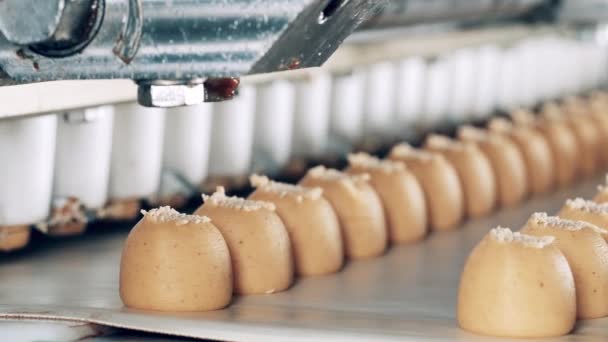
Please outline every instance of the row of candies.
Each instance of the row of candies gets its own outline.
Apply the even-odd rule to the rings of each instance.
[[[422,240],[430,230],[441,231],[456,229],[466,217],[473,218],[485,215],[497,208],[515,205],[531,194],[544,193],[600,171],[608,164],[608,153],[601,148],[608,139],[608,101],[605,93],[595,93],[587,98],[569,98],[558,104],[551,103],[544,106],[539,115],[518,111],[512,114],[513,120],[497,119],[491,121],[486,129],[464,126],[458,129],[457,139],[431,134],[420,149],[402,143],[393,147],[386,160],[363,153],[349,154],[349,167],[343,171],[318,166],[310,169],[297,185],[272,181],[265,176],[252,175],[250,181],[255,190],[247,199],[227,196],[221,187],[211,196],[203,195],[204,204],[191,215],[182,214],[168,207],[163,207],[146,212],[127,238],[121,261],[120,294],[125,305],[136,308],[170,311],[202,311],[222,308],[229,304],[234,293],[243,295],[269,293],[287,290],[294,280],[294,275],[307,276],[336,273],[343,267],[344,261],[382,256],[390,244],[410,243]]]

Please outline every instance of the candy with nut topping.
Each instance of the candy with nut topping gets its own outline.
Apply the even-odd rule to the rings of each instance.
[[[309,170],[298,184],[309,187],[319,187],[323,189],[323,193],[336,212],[341,228],[346,256],[355,259],[369,258],[382,255],[387,247],[388,235],[383,207],[379,196],[369,183],[369,174],[352,175],[333,169],[328,169],[322,166],[318,166]]]
[[[220,309],[228,305],[232,297],[232,271],[229,251],[226,243],[220,232],[207,217],[182,214],[168,207],[161,207],[143,213],[144,217],[139,221],[127,237],[122,254],[120,272],[120,297],[126,306],[139,309],[166,311],[204,311]]]
[[[403,162],[412,172],[420,182],[424,190],[429,214],[431,229],[439,231],[451,230],[456,228],[462,220],[464,216],[464,196],[461,184],[456,171],[452,165],[440,154],[426,151],[414,148],[406,144],[402,143],[393,147],[389,155],[390,159]]]
[[[488,125],[489,130],[503,135],[512,141],[521,151],[526,166],[528,183],[530,192],[534,194],[539,194],[547,192],[551,190],[554,183],[554,163],[551,151],[550,146],[544,136],[533,129],[525,126],[515,126],[510,122],[503,118],[497,118],[490,121]]]
[[[523,156],[521,152],[513,142],[500,134],[468,126],[463,126],[458,131],[458,137],[460,141],[474,142],[490,160],[497,184],[498,196],[498,203],[502,206],[513,206],[519,203],[525,198],[528,193],[528,184],[527,173]]]
[[[574,278],[566,258],[554,243],[555,238],[551,236],[537,237],[514,232],[507,228],[498,227],[490,231],[473,250],[466,261],[461,278],[458,292],[457,319],[461,328],[478,334],[503,337],[524,338],[560,336],[569,333],[574,327],[576,316],[576,296]]]
[[[227,196],[223,187],[218,187],[215,193],[210,196],[203,194],[204,204],[195,211],[195,215],[204,215],[210,218],[223,235],[229,248],[232,261],[234,280],[234,289],[236,293],[245,295],[254,294],[268,294],[285,290],[292,284],[294,270],[291,245],[287,231],[283,223],[275,211],[275,205],[269,202],[249,200],[234,196]]]
[[[464,194],[467,215],[472,218],[476,218],[488,214],[495,208],[497,200],[497,187],[495,177],[489,160],[477,146],[476,143],[453,140],[445,136],[437,135],[431,135],[426,139],[424,148],[428,150],[440,153],[455,167],[461,182]]]
[[[566,202],[557,215],[564,219],[585,221],[604,229],[608,229],[608,204],[602,204],[580,198],[566,200]],[[602,234],[603,238],[608,241],[608,234]]]
[[[418,241],[424,238],[427,232],[427,211],[423,189],[414,175],[402,163],[389,160],[381,160],[366,153],[348,154],[349,166],[345,172],[352,174],[366,173],[370,175],[370,183],[378,194],[383,204],[387,220],[390,240],[394,243],[408,243]]]
[[[249,182],[256,189],[248,198],[252,200],[259,200],[273,203],[276,207],[276,211],[283,222],[289,234],[292,245],[295,264],[296,273],[303,276],[310,276],[330,274],[339,271],[343,264],[344,255],[342,238],[338,219],[331,205],[323,196],[323,190],[318,187],[306,187],[273,181],[264,176],[252,175]]]
[[[607,235],[607,231],[587,222],[568,220],[553,216],[549,216],[545,213],[534,213],[521,231],[522,233],[537,236],[555,236],[555,244],[562,252],[568,261],[574,277],[577,301],[577,316],[582,319],[600,318],[608,315],[608,245],[601,235]]]

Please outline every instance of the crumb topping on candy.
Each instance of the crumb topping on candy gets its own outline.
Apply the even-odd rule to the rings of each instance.
[[[504,228],[499,226],[495,228],[490,231],[490,236],[497,242],[506,244],[513,243],[517,243],[523,245],[524,247],[539,248],[543,248],[551,244],[555,239],[553,236],[545,236],[539,237],[523,234],[519,232],[514,232],[508,228]]]
[[[183,214],[168,206],[164,206],[147,211],[142,209],[141,212],[145,218],[150,220],[156,223],[164,223],[173,222],[177,225],[195,224],[206,223],[211,221],[208,217],[204,216]]]
[[[398,158],[413,158],[422,161],[427,161],[432,160],[435,156],[435,154],[422,150],[413,148],[412,146],[406,143],[399,143],[392,148],[390,154],[391,155]]]
[[[218,186],[213,194],[209,196],[205,194],[202,195],[204,202],[215,206],[239,210],[248,211],[254,211],[264,209],[273,211],[276,209],[274,204],[269,202],[263,201],[251,200],[235,196],[226,196],[224,187]]]
[[[485,130],[475,127],[466,125],[461,127],[460,127],[458,131],[459,136],[476,141],[482,141],[490,139],[490,135]]]
[[[483,129],[471,126],[462,126],[458,131],[458,136],[467,140],[475,142],[486,142],[499,143],[504,141],[501,136],[496,134],[492,134],[487,131]]]
[[[348,154],[348,160],[350,164],[355,167],[359,167],[367,169],[375,169],[380,170],[386,173],[392,173],[401,170],[405,169],[404,163],[397,162],[390,160],[383,160],[362,152],[353,154]]]
[[[563,219],[557,216],[550,216],[546,213],[543,212],[533,213],[530,220],[538,225],[543,227],[560,229],[572,231],[576,231],[587,228],[587,229],[591,229],[597,233],[604,234],[608,233],[607,231],[593,224],[583,221]]]
[[[548,119],[552,120],[563,119],[563,114],[560,108],[555,103],[551,102],[544,104],[541,113],[542,117]]]
[[[507,120],[503,118],[497,118],[492,120],[491,120],[489,124],[490,129],[491,129],[497,132],[505,133],[509,133],[513,128],[513,127],[512,123]]]
[[[587,200],[580,198],[573,199],[575,200],[569,199],[566,202],[566,207],[573,209],[577,209],[589,213],[604,215],[608,215],[608,204],[600,204],[593,201]]]
[[[456,152],[469,151],[472,149],[476,149],[474,142],[464,141],[455,140],[443,135],[436,134],[432,134],[427,137],[426,143],[428,147],[445,151],[452,151]]]
[[[432,148],[445,149],[458,149],[462,148],[463,144],[461,142],[453,140],[445,136],[436,134],[432,134],[427,138],[426,142],[428,146]]]
[[[518,124],[531,125],[535,124],[535,119],[534,115],[530,112],[526,110],[522,109],[519,109],[511,113],[512,120]]]
[[[361,181],[368,181],[370,178],[369,174],[365,173],[354,175],[348,174],[335,169],[329,169],[321,165],[310,169],[307,174],[309,176],[316,179],[329,180],[351,180],[356,182]]]
[[[315,200],[321,197],[323,190],[319,187],[308,187],[270,180],[268,177],[255,174],[250,176],[250,182],[253,187],[264,191],[278,194],[282,198],[288,196],[294,196],[297,202],[301,202],[306,199]]]

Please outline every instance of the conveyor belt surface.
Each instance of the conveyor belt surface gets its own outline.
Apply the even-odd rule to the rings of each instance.
[[[433,234],[422,243],[392,247],[384,257],[363,261],[349,262],[342,272],[331,276],[298,279],[289,291],[272,295],[237,297],[228,309],[204,313],[173,313],[145,312],[124,308],[118,296],[118,275],[121,249],[127,230],[116,230],[84,237],[76,243],[61,244],[5,258],[0,264],[0,317],[13,319],[18,318],[56,319],[82,322],[183,336],[223,340],[297,341],[301,340],[388,341],[491,341],[497,339],[469,334],[458,328],[455,310],[458,281],[466,257],[471,249],[490,228],[498,225],[518,229],[534,211],[556,212],[567,198],[579,196],[590,197],[602,179],[597,177],[545,196],[533,198],[516,208],[502,209],[488,217],[466,223],[458,231]],[[573,335],[553,340],[562,341],[583,338],[587,341],[605,341],[608,335],[608,318],[580,322]]]

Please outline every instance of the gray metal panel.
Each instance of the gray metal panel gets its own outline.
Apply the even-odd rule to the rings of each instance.
[[[559,13],[559,19],[564,22],[585,23],[604,23],[608,16],[608,1],[604,0],[563,0]]]
[[[329,0],[169,0],[104,0],[103,21],[87,46],[80,51],[57,58],[54,52],[17,44],[0,34],[0,66],[11,79],[20,83],[74,79],[115,79],[188,81],[209,77],[235,77],[290,69],[320,66],[358,25],[375,13],[387,0],[351,0],[344,2],[324,21],[319,20]],[[28,6],[24,5],[20,12],[25,12]]]
[[[185,336],[226,340],[261,340],[293,341],[304,340],[445,341],[492,341],[497,339],[472,335],[459,329],[454,316],[459,275],[469,251],[490,228],[500,224],[517,230],[533,211],[556,212],[567,197],[591,196],[601,181],[599,177],[543,197],[537,197],[516,208],[501,210],[489,217],[467,223],[459,231],[433,234],[424,243],[394,247],[383,257],[371,260],[351,262],[338,274],[324,277],[299,279],[289,291],[272,295],[237,297],[228,309],[205,313],[173,313],[145,312],[123,308],[118,295],[118,268],[121,248],[126,232],[117,231],[94,235],[70,242],[8,258],[0,266],[0,317],[27,317],[84,321],[113,326]],[[608,318],[579,322],[574,335],[544,341],[604,341],[608,335]]]

